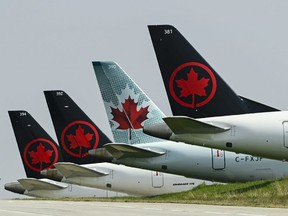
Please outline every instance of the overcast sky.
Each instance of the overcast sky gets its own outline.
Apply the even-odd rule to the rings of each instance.
[[[257,0],[232,1],[228,0],[204,0],[200,1],[190,0],[145,0],[141,1],[125,0],[76,0],[0,0],[0,99],[0,132],[2,140],[0,155],[0,198],[9,198],[18,196],[4,190],[4,184],[25,177],[24,171],[7,111],[20,109],[27,110],[47,131],[52,137],[56,138],[44,96],[43,90],[60,89],[65,90],[94,121],[112,138],[91,62],[95,60],[114,60],[127,72],[167,115],[171,114],[165,94],[159,69],[147,28],[148,24],[172,24],[184,35],[238,94],[286,111],[288,104],[287,90],[288,76],[288,32],[287,28],[288,16],[288,1],[284,0],[273,1]]]

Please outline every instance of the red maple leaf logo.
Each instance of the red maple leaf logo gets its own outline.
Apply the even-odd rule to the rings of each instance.
[[[137,103],[134,102],[129,96],[122,105],[123,107],[123,111],[121,111],[117,108],[112,108],[111,106],[112,111],[112,115],[114,116],[112,120],[113,120],[119,123],[119,125],[117,129],[121,129],[125,130],[130,128],[139,129],[143,128],[142,123],[143,122],[147,119],[148,119],[147,114],[149,113],[148,110],[148,106],[144,108],[142,106],[138,112],[137,109]]]
[[[187,75],[187,80],[182,79],[176,80],[177,85],[180,89],[181,87],[181,92],[180,97],[188,97],[190,94],[192,97],[192,106],[194,109],[195,105],[195,95],[202,96],[207,96],[205,88],[207,87],[210,80],[209,78],[204,78],[198,79],[198,75],[194,70],[192,67],[190,71]]]
[[[28,168],[34,171],[38,172],[44,169],[50,168],[58,161],[59,157],[58,153],[58,149],[54,143],[50,140],[49,140],[42,138],[36,138],[28,143],[25,148],[23,154],[24,163],[26,164]]]
[[[82,147],[89,148],[90,146],[90,141],[92,140],[93,136],[93,134],[89,133],[83,134],[85,133],[83,128],[79,125],[75,132],[75,135],[71,134],[67,135],[67,138],[70,143],[70,149],[74,149],[78,147]]]
[[[42,163],[47,163],[45,164],[51,163],[51,161],[50,157],[52,156],[53,152],[52,150],[46,150],[45,152],[45,148],[41,142],[37,147],[36,153],[35,151],[29,151],[28,153],[32,160],[32,164],[36,164],[40,163],[40,170],[42,170]]]
[[[80,158],[88,156],[88,150],[92,149],[96,149],[99,143],[99,135],[97,129],[90,123],[85,121],[77,120],[79,121],[74,121],[68,124],[63,130],[61,134],[61,145],[65,151],[66,153],[75,158]]]

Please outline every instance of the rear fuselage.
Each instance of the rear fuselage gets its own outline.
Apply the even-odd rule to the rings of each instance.
[[[156,171],[151,171],[129,167],[123,165],[119,165],[108,163],[97,163],[95,164],[81,165],[90,169],[99,169],[104,170],[110,174],[99,177],[87,177],[83,176],[66,178],[62,181],[85,186],[91,187],[126,193],[130,195],[141,196],[149,196],[185,191],[190,189],[204,182],[202,180],[186,178],[182,176],[173,175]]]
[[[262,179],[267,179],[280,178],[288,175],[288,164],[285,162],[275,160],[267,159],[260,157],[242,154],[237,154],[233,152],[195,146],[182,143],[171,142],[167,141],[168,142],[163,142],[144,144],[138,144],[137,147],[150,148],[156,147],[166,152],[164,155],[150,158],[128,158],[115,160],[114,162],[136,167],[160,171],[185,176],[191,178],[205,179],[205,180],[221,182],[244,182]]]
[[[207,123],[219,123],[229,125],[231,129],[225,132],[212,134],[194,134],[190,133],[173,135],[169,138],[172,140],[181,141],[195,145],[203,146],[222,149],[240,153],[244,153],[284,161],[288,159],[288,111],[276,111],[278,112],[273,112],[227,116],[221,117],[207,118],[197,119]]]

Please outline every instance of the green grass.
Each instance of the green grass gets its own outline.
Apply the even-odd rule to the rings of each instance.
[[[131,202],[159,202],[172,203],[203,204],[226,205],[241,206],[274,207],[288,207],[288,177],[283,179],[275,180],[265,180],[243,183],[220,184],[208,185],[202,184],[195,188],[189,191],[180,193],[168,194],[150,197],[126,197],[104,198],[89,198],[65,199],[63,200],[82,201],[98,201]]]

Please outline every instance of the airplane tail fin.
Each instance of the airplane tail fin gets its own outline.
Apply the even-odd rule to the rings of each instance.
[[[278,109],[274,108],[258,102],[252,100],[241,96],[239,96],[243,102],[244,103],[245,103],[248,109],[248,112],[251,113],[266,112],[275,111],[279,111]]]
[[[154,142],[163,140],[149,136],[143,133],[143,127],[146,125],[158,123],[163,121],[164,114],[162,112],[126,73],[120,68],[118,64],[114,62],[93,62],[93,65],[100,90],[112,132],[114,137],[114,141],[118,143],[129,143],[129,144]]]
[[[148,27],[158,62],[169,100],[173,115],[183,115],[195,118],[250,113],[262,111],[275,111],[276,109],[265,105],[249,103],[244,101],[237,95],[196,50],[182,35],[175,27],[168,25],[152,25]]]
[[[10,119],[14,132],[18,146],[27,177],[36,178],[41,178],[40,171],[47,169],[52,168],[57,161],[63,161],[61,153],[59,151],[59,147],[54,141],[47,133],[30,114],[26,111],[8,111]]]
[[[59,144],[65,161],[80,164],[84,164],[100,162],[107,161],[106,159],[95,158],[88,156],[88,151],[92,149],[101,148],[104,144],[112,142],[110,140],[94,123],[81,109],[64,91],[60,90],[53,90],[49,91],[44,91],[45,96],[46,100],[56,133]]]

